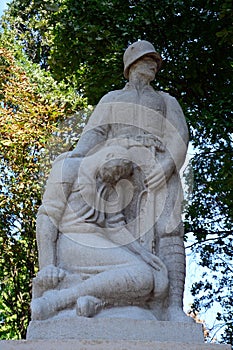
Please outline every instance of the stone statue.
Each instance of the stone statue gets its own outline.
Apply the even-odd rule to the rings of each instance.
[[[106,310],[110,313],[117,307],[128,307],[128,313],[133,306],[145,310],[159,320],[190,322],[183,310],[183,295],[185,272],[185,258],[181,217],[182,190],[179,175],[179,171],[185,159],[188,141],[188,129],[181,109],[177,101],[167,93],[155,91],[150,85],[161,65],[161,58],[152,44],[146,41],[138,41],[127,48],[124,55],[124,75],[128,82],[124,89],[108,93],[98,103],[74,150],[61,155],[54,161],[37,219],[37,238],[39,253],[39,272],[33,283],[32,320],[43,320],[56,316],[68,310],[75,310],[77,316],[95,317]]]

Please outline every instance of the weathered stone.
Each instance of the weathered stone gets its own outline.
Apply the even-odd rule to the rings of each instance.
[[[124,89],[110,92],[100,100],[88,122],[75,149],[60,156],[54,162],[37,219],[37,236],[40,270],[33,282],[32,319],[28,333],[29,338],[36,338],[35,329],[40,337],[49,338],[53,329],[54,336],[68,338],[72,337],[74,324],[84,324],[92,324],[83,317],[92,317],[94,324],[112,317],[111,322],[107,322],[109,329],[104,331],[116,339],[124,329],[111,326],[127,318],[125,325],[129,337],[136,333],[127,326],[156,319],[162,321],[193,323],[192,319],[183,313],[183,296],[185,272],[185,258],[181,217],[182,192],[179,173],[187,152],[188,130],[184,116],[178,102],[167,93],[157,92],[150,85],[161,65],[161,58],[150,42],[140,41],[129,46],[124,55],[124,74],[130,80]],[[70,309],[73,316],[63,326],[58,329],[59,322]],[[128,313],[124,312],[113,318],[119,307],[127,307]],[[69,333],[66,324],[70,329]]]
[[[179,342],[183,342],[195,344],[202,344],[204,340],[201,324],[189,323],[178,323],[166,321],[142,320],[137,320],[121,318],[89,318],[77,317],[75,318],[53,319],[42,321],[32,321],[28,329],[27,340],[52,339],[105,340],[129,340],[142,341]]]
[[[231,346],[230,345],[204,344],[192,344],[183,342],[179,343],[153,341],[149,342],[145,341],[122,341],[116,340],[112,341],[104,340],[78,340],[43,340],[39,341],[0,341],[0,349],[3,350],[71,350],[143,350],[210,350],[230,350]]]

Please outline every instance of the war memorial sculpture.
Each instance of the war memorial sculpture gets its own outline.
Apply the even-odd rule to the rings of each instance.
[[[124,75],[128,82],[124,89],[110,92],[101,99],[90,118],[75,149],[61,155],[54,161],[37,219],[37,236],[40,270],[33,282],[32,320],[44,320],[58,315],[66,310],[75,310],[77,316],[94,317],[102,311],[127,306],[130,313],[130,305],[149,311],[157,320],[189,322],[193,321],[183,312],[183,296],[185,273],[185,256],[183,238],[183,227],[181,219],[182,193],[179,171],[185,160],[189,136],[185,118],[177,100],[166,93],[155,91],[150,84],[160,68],[162,60],[152,44],[146,41],[138,41],[127,48],[124,55]]]
[[[182,110],[175,98],[166,93],[155,91],[150,84],[161,66],[161,58],[152,44],[146,41],[139,41],[129,45],[124,54],[124,75],[128,82],[124,89],[108,93],[98,103],[73,151],[64,153],[57,157],[53,163],[37,218],[37,239],[39,255],[39,271],[33,282],[33,292],[31,306],[32,319],[28,327],[26,340],[6,340],[0,342],[1,350],[43,350],[120,350],[171,350],[231,350],[229,345],[205,344],[201,325],[196,324],[183,312],[183,297],[185,274],[185,257],[183,237],[183,225],[181,219],[182,191],[179,173],[186,156],[188,140],[188,130]]]
[[[21,347],[33,345],[39,350],[40,346],[53,349],[87,349],[91,348],[102,349],[134,348],[157,349],[183,348],[196,350],[220,348],[204,344],[202,328],[183,312],[183,298],[185,275],[184,229],[181,218],[183,195],[179,173],[186,157],[189,136],[186,122],[181,108],[175,98],[164,92],[155,91],[151,84],[161,66],[162,59],[150,42],[142,40],[131,44],[124,53],[124,75],[128,82],[123,89],[107,93],[96,106],[75,148],[58,156],[53,163],[37,218],[37,239],[39,255],[39,271],[33,282],[33,293],[31,305],[32,318],[27,331],[27,340]]]

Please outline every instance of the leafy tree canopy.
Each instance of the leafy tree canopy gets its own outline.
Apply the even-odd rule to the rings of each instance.
[[[196,304],[197,308],[204,304],[208,307],[215,301],[222,303],[223,312],[217,316],[226,324],[225,341],[232,343],[232,272],[231,257],[233,212],[232,205],[232,113],[231,109],[232,91],[231,87],[232,67],[232,2],[228,0],[190,0],[184,1],[176,0],[152,1],[142,0],[84,0],[80,1],[70,0],[13,0],[8,11],[3,18],[2,25],[4,32],[13,34],[13,40],[22,45],[24,52],[31,62],[38,64],[57,84],[61,83],[78,91],[81,96],[87,97],[89,104],[96,104],[101,96],[111,90],[120,88],[124,85],[122,55],[128,44],[139,39],[145,39],[151,41],[162,55],[164,63],[155,83],[156,88],[167,91],[178,99],[184,110],[189,124],[192,143],[199,153],[193,158],[194,188],[186,218],[186,231],[193,231],[198,242],[192,247],[200,252],[201,265],[206,266],[212,271],[211,276],[217,276],[215,288],[207,275],[193,289],[193,294],[202,296]],[[202,291],[208,291],[203,296]]]
[[[30,318],[31,283],[37,268],[37,251],[35,243],[35,216],[41,201],[41,195],[47,173],[50,166],[51,153],[62,153],[64,140],[51,136],[57,132],[59,123],[67,116],[75,111],[74,107],[84,108],[86,104],[85,100],[80,98],[71,87],[66,87],[64,82],[57,83],[48,73],[44,72],[35,64],[31,64],[17,48],[13,50],[8,48],[3,36],[0,48],[0,128],[1,132],[0,143],[0,167],[1,175],[0,186],[1,190],[0,199],[0,278],[1,282],[0,309],[1,313],[0,320],[2,324],[0,338],[7,339],[25,337],[27,325]],[[75,118],[76,125],[80,125],[80,118]],[[68,130],[64,125],[62,132],[67,134]]]

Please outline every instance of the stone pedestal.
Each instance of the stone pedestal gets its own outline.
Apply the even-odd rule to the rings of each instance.
[[[231,345],[221,345],[204,343],[202,325],[194,323],[171,322],[152,320],[116,318],[87,318],[81,317],[67,318],[55,319],[43,321],[31,321],[28,329],[27,340],[17,341],[0,341],[0,350],[231,350]]]
[[[30,340],[50,339],[62,340],[66,339],[87,340],[116,341],[120,340],[125,341],[145,341],[174,342],[184,342],[194,344],[203,344],[204,340],[202,328],[201,324],[192,323],[172,322],[152,320],[145,320],[118,318],[91,318],[78,317],[74,318],[69,318],[40,321],[31,321],[27,332],[27,339]]]
[[[120,341],[96,340],[39,340],[35,341],[0,341],[0,349],[3,350],[230,350],[231,346],[230,345],[204,344],[193,344],[182,342],[175,342],[143,341],[126,341],[118,340]]]

